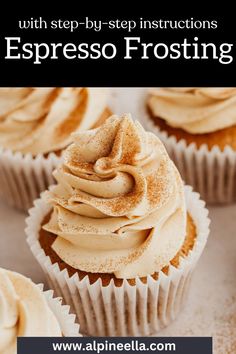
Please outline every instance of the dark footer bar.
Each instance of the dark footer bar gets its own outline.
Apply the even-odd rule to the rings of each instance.
[[[75,352],[79,353],[103,354],[107,353],[116,354],[120,352],[123,353],[141,353],[146,352],[147,354],[156,353],[194,354],[212,354],[212,337],[105,337],[89,337],[67,338],[45,338],[33,337],[29,338],[23,337],[18,339],[18,354],[36,354],[75,353]]]

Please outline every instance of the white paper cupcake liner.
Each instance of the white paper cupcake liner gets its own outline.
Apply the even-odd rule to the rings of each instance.
[[[43,291],[43,284],[39,284],[38,286],[43,293],[51,310],[55,316],[58,322],[61,329],[62,335],[65,337],[78,337],[82,335],[79,332],[79,325],[75,322],[76,318],[76,316],[72,314],[70,314],[70,307],[67,305],[63,305],[62,303],[62,299],[53,297],[53,290]]]
[[[159,137],[166,147],[167,151],[179,170],[184,181],[188,184],[193,186],[194,190],[198,191],[206,202],[214,204],[227,203],[231,203],[236,201],[236,152],[231,147],[227,146],[222,152],[218,146],[214,146],[210,151],[206,143],[199,148],[198,149],[195,143],[188,144],[183,138],[178,142],[175,136],[168,136],[168,132],[161,131],[157,125],[147,116],[142,121],[142,122],[146,129],[153,132]]]
[[[24,155],[19,152],[15,153],[7,149],[0,148],[0,197],[4,199],[8,204],[21,210],[26,211],[33,205],[33,201],[51,184],[55,183],[52,172],[62,159],[52,152],[46,158],[41,154],[34,158],[31,154]]]
[[[27,224],[26,232],[27,236],[27,241],[32,251],[45,273],[50,285],[55,291],[56,295],[63,297],[65,303],[71,306],[71,310],[77,315],[81,333],[94,336],[144,336],[156,333],[175,319],[178,313],[185,302],[193,269],[205,246],[209,232],[208,210],[204,207],[205,203],[199,199],[199,194],[192,192],[192,188],[186,185],[185,190],[188,211],[194,220],[197,232],[197,237],[193,249],[186,258],[181,258],[178,269],[170,265],[168,276],[161,271],[157,281],[149,275],[145,284],[137,277],[135,286],[131,286],[125,279],[121,287],[117,287],[112,280],[108,286],[103,286],[100,279],[91,285],[88,276],[80,280],[77,273],[70,278],[66,270],[60,271],[58,264],[52,264],[50,258],[46,256],[38,240],[39,232],[43,218],[49,213],[50,207],[41,199],[35,200],[35,207],[29,211],[30,215],[26,220]]]

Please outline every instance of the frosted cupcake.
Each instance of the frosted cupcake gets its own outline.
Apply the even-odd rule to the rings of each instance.
[[[165,88],[155,90],[150,94],[147,102],[149,113],[149,118],[146,125],[159,136],[166,146],[168,151],[181,173],[183,179],[201,193],[201,194],[208,202],[219,203],[232,202],[236,200],[236,185],[235,181],[236,169],[236,88]]]
[[[59,300],[52,297],[52,292],[48,291],[44,292],[29,279],[17,273],[0,268],[0,306],[1,310],[0,327],[0,354],[16,354],[16,344],[18,336],[35,337],[50,337],[79,336],[79,327],[74,322],[74,316],[69,315],[67,306],[62,306]]]
[[[185,301],[191,274],[207,240],[209,219],[203,202],[199,201],[199,195],[192,192],[189,187],[184,187],[179,174],[161,142],[154,134],[145,132],[138,122],[134,122],[128,114],[121,117],[111,116],[101,127],[82,133],[73,134],[73,143],[65,150],[64,163],[57,168],[54,174],[58,184],[43,194],[42,198],[36,201],[34,208],[30,210],[26,231],[30,247],[46,274],[50,284],[78,316],[82,333],[90,335],[107,336],[147,335],[155,333],[174,319]]]
[[[0,181],[1,187],[0,194],[12,205],[25,210],[31,206],[34,199],[53,182],[52,171],[60,160],[62,151],[71,143],[71,132],[95,127],[103,122],[110,114],[107,105],[107,91],[103,89],[75,88],[9,88],[5,89],[0,89]]]

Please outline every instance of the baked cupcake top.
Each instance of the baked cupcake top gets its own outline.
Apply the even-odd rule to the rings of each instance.
[[[148,99],[148,106],[154,116],[164,119],[168,125],[177,128],[181,128],[189,133],[194,134],[210,133],[218,130],[232,126],[236,124],[236,88],[163,88],[159,89],[153,90]]]
[[[16,354],[16,346],[17,336],[54,336],[58,337],[62,335],[59,325],[54,315],[51,311],[41,290],[29,279],[17,273],[5,270],[0,267],[0,354]]]
[[[34,156],[41,153],[45,154],[63,149],[71,143],[71,132],[91,128],[100,117],[106,108],[107,100],[107,90],[103,89],[77,88],[4,88],[0,90],[0,147],[7,148],[13,151],[18,151],[24,153],[30,153]]]
[[[63,164],[57,168],[54,175],[58,183],[53,189],[45,194],[45,199],[54,206],[51,217],[44,229],[58,236],[51,247],[67,264],[77,269],[94,273],[112,273],[118,278],[128,279],[137,276],[146,276],[162,269],[176,254],[182,245],[186,234],[186,213],[183,186],[179,173],[170,159],[163,145],[155,135],[145,131],[137,121],[133,121],[130,115],[126,114],[120,117],[112,115],[101,127],[81,133],[73,134],[73,143],[66,149]]]

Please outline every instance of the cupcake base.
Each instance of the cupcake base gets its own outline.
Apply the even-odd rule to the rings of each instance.
[[[89,279],[89,273],[80,279],[78,272],[71,274],[68,268],[57,262],[53,263],[51,259],[52,255],[48,256],[39,241],[41,226],[45,218],[50,212],[50,208],[42,199],[36,200],[34,208],[30,210],[30,216],[27,220],[27,240],[33,253],[44,271],[51,287],[55,290],[57,296],[63,297],[65,303],[71,306],[71,311],[75,313],[80,324],[81,333],[94,336],[144,336],[154,334],[174,320],[184,304],[185,304],[192,273],[205,245],[209,231],[209,220],[207,216],[208,212],[204,207],[204,203],[199,200],[199,195],[192,192],[191,187],[185,187],[187,207],[196,228],[196,235],[192,247],[187,244],[175,261],[177,264],[170,264],[155,276],[147,276],[144,281],[136,277],[131,285],[129,281],[123,279],[118,286],[112,278],[108,284],[103,284],[101,277],[93,282]]]
[[[74,274],[77,274],[80,280],[81,280],[87,276],[91,285],[97,281],[101,281],[103,286],[108,286],[112,280],[115,286],[120,287],[123,285],[123,280],[117,278],[111,273],[91,273],[79,270],[72,267],[63,261],[56,253],[52,248],[52,245],[56,238],[55,235],[43,229],[42,226],[46,224],[50,218],[51,213],[49,213],[44,219],[41,225],[41,228],[39,232],[39,242],[41,246],[45,253],[45,255],[49,257],[52,264],[58,264],[60,271],[66,270],[71,278]],[[170,263],[174,267],[178,268],[181,257],[188,255],[193,248],[195,242],[196,234],[196,229],[193,221],[190,215],[188,213],[187,220],[187,232],[184,244],[178,254],[174,257]],[[135,278],[129,279],[126,281],[132,286],[136,286],[136,279]],[[168,274],[169,269],[168,265],[162,269],[162,273]],[[150,276],[155,280],[158,280],[159,273],[157,272]],[[147,277],[142,277],[138,279],[145,284],[147,281]]]
[[[35,157],[30,154],[23,154],[19,152],[15,153],[7,149],[0,148],[0,196],[10,205],[25,212],[32,206],[35,199],[39,197],[40,193],[46,189],[55,182],[52,172],[61,161],[62,151],[56,151],[44,155],[40,154]],[[111,114],[110,108],[106,108],[94,126],[94,127],[103,123]]]
[[[227,140],[232,142],[233,136],[228,134],[221,146],[223,150],[218,147],[217,136],[211,138],[208,142],[202,143],[207,139],[203,133],[196,141],[192,142],[191,134],[186,133],[179,129],[175,129],[170,127],[166,127],[165,123],[159,121],[160,127],[150,116],[143,120],[143,124],[147,130],[151,131],[159,137],[165,146],[171,158],[177,167],[185,183],[193,186],[194,190],[198,191],[203,199],[207,202],[213,204],[222,204],[231,203],[236,201],[236,153],[230,145],[223,147]],[[236,137],[236,126],[234,130]]]
[[[168,136],[175,136],[177,141],[184,139],[188,145],[195,143],[198,148],[205,144],[211,149],[217,145],[222,152],[226,146],[230,146],[236,153],[236,125],[213,132],[209,133],[201,134],[192,134],[187,132],[182,129],[169,126],[164,120],[158,117],[153,116],[149,109],[148,110],[149,114],[155,125],[157,125],[160,130],[167,132]]]

